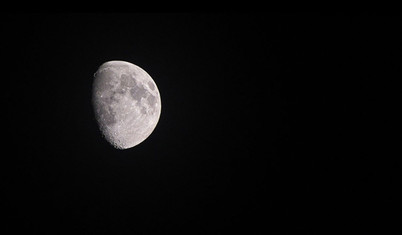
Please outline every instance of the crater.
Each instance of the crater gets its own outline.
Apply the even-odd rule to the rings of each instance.
[[[96,75],[96,79],[93,86],[95,91],[104,91],[111,90],[113,87],[111,83],[110,85],[110,74],[105,73],[107,72],[103,72]]]
[[[135,81],[135,85],[131,88],[130,93],[133,99],[138,100],[136,101],[141,101],[141,98],[146,98],[148,91],[141,85],[140,85],[136,82]]]
[[[131,87],[135,86],[135,82],[133,78],[130,75],[126,74],[122,74],[120,78],[121,82],[120,85],[126,87]]]
[[[155,89],[155,85],[150,81],[147,83],[150,89],[153,90]]]
[[[151,106],[155,105],[156,101],[156,96],[155,96],[151,94],[147,97],[148,104]]]
[[[142,114],[146,114],[146,108],[145,107],[141,107],[141,112]]]
[[[113,97],[117,94],[124,94],[125,92],[125,87],[121,86],[117,87],[114,91],[112,91],[111,97]]]
[[[97,107],[98,107],[96,111],[98,119],[98,123],[99,122],[107,126],[114,124],[116,121],[115,114],[110,105],[100,104],[98,104]]]

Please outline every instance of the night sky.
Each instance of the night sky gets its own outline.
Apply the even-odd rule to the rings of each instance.
[[[401,17],[364,14],[355,16],[305,13],[301,14],[130,14],[93,13],[84,14],[2,14],[1,19],[1,37],[3,113],[2,192],[3,233],[50,234],[293,234],[327,234],[332,231],[364,234],[373,230],[394,232],[400,219],[401,155],[400,149],[401,117],[399,113],[402,89],[396,81],[401,79]],[[162,111],[158,125],[149,138],[136,147],[122,151],[115,149],[103,139],[96,123],[91,103],[93,75],[101,64],[111,60],[123,60],[136,64],[148,72],[157,84],[162,100]]]

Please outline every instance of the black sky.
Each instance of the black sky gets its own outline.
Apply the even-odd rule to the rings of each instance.
[[[400,186],[400,151],[393,147],[400,143],[400,113],[401,89],[397,82],[401,77],[401,17],[364,15],[282,14],[105,14],[6,14],[1,17],[2,33],[1,37],[3,76],[5,146],[3,150],[3,203],[6,231],[18,233],[22,230],[35,234],[225,234],[229,233],[252,234],[326,234],[330,231],[343,231],[348,227],[359,234],[379,229],[387,229],[393,232],[400,215],[398,190]],[[139,146],[123,151],[115,149],[102,138],[95,121],[90,99],[93,74],[101,64],[110,60],[124,60],[140,66],[152,76],[161,93],[162,111],[159,123],[151,136]]]

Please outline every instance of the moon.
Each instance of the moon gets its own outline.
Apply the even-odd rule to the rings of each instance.
[[[92,94],[92,102],[96,119],[101,132],[106,140],[117,149],[127,149],[136,146],[148,138],[155,128],[159,120],[161,109],[161,100],[159,91],[154,81],[148,73],[138,66],[128,62],[122,61],[109,61],[100,66],[94,75]]]

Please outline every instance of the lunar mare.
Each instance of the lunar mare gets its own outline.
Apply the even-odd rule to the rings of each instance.
[[[149,74],[141,68],[133,64],[123,61],[110,61],[101,65],[94,75],[92,101],[97,122],[102,133],[106,140],[116,148],[121,149],[125,149],[133,147],[144,141],[154,130],[158,122],[161,111],[161,100],[158,88]]]

